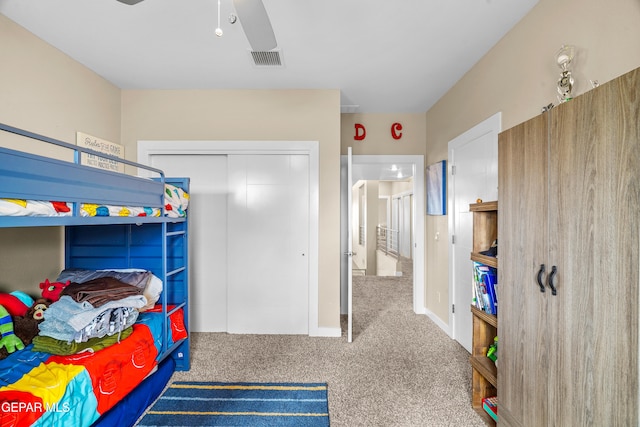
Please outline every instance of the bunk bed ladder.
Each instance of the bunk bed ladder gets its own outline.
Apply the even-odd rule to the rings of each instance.
[[[185,327],[188,321],[188,305],[186,288],[188,287],[188,266],[187,221],[176,224],[166,222],[162,224],[162,262],[163,280],[166,290],[162,294],[162,310],[163,316],[162,335],[164,354],[160,361],[171,354],[176,362],[176,370],[188,370],[190,357],[188,340],[183,340],[170,344],[169,338],[170,316],[178,310],[183,309]],[[181,288],[185,290],[179,297],[179,302],[174,295],[173,301],[169,301],[169,293],[170,285],[177,276],[182,276],[179,280],[182,284]],[[176,257],[169,258],[170,252]],[[178,250],[170,251],[170,247]]]

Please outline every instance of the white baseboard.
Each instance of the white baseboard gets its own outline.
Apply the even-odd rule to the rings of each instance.
[[[327,327],[318,327],[313,330],[309,330],[309,336],[314,337],[336,337],[338,338],[342,336],[342,331],[340,327],[333,328]]]
[[[451,330],[448,324],[447,324],[431,311],[427,309],[426,308],[424,314],[428,317],[439,327],[452,339],[452,335]]]

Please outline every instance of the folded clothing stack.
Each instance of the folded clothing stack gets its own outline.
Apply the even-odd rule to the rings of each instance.
[[[120,339],[123,331],[134,324],[139,314],[138,310],[146,305],[147,301],[140,288],[119,281],[113,278],[100,278],[82,284],[72,283],[64,289],[59,300],[51,304],[44,314],[45,320],[39,325],[40,336],[49,337],[65,343],[82,343],[94,338],[117,335]]]
[[[84,352],[95,352],[112,345],[130,336],[133,331],[133,327],[128,327],[122,331],[119,335],[109,335],[99,338],[91,338],[84,342],[79,343],[75,342],[66,342],[48,336],[40,335],[33,338],[33,351],[37,351],[60,355],[71,355]]]
[[[64,269],[55,281],[60,282],[64,282],[69,281],[73,283],[84,284],[91,281],[102,278],[112,278],[136,287],[142,290],[142,294],[147,298],[147,304],[138,311],[150,310],[158,300],[162,290],[162,281],[150,272],[145,270],[132,268],[130,269],[107,269],[99,270],[77,269]]]

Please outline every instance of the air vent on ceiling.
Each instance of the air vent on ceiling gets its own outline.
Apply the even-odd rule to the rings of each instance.
[[[250,50],[249,52],[256,67],[283,67],[283,63],[280,50],[262,51],[254,51]]]

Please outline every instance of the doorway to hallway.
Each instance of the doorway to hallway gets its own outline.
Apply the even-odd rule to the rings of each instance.
[[[412,197],[406,201],[411,204],[413,215],[409,221],[415,237],[409,245],[412,255],[410,262],[412,267],[412,278],[411,282],[413,311],[418,314],[425,314],[424,293],[424,211],[425,207],[424,186],[424,157],[416,155],[358,155],[352,156],[353,162],[351,174],[349,173],[347,156],[343,156],[342,160],[341,193],[341,247],[343,255],[341,265],[341,314],[349,314],[349,295],[348,291],[351,261],[351,254],[347,249],[352,235],[348,225],[349,200],[354,182],[362,180],[391,181],[406,180],[412,176]]]
[[[401,276],[400,259],[411,262],[413,258],[413,244],[415,240],[413,233],[413,178],[409,177],[403,180],[392,181],[378,180],[360,180],[353,185],[352,192],[352,224],[351,235],[353,251],[352,256],[353,270],[354,275],[381,276]]]

